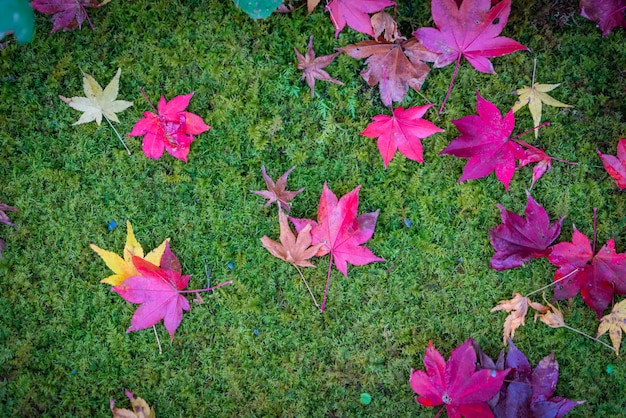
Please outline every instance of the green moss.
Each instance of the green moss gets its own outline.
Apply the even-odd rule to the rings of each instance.
[[[498,273],[487,266],[493,253],[486,231],[500,222],[496,202],[522,213],[533,170],[518,170],[508,193],[493,176],[456,185],[465,161],[437,154],[459,133],[450,121],[475,112],[475,90],[506,112],[516,99],[507,93],[530,83],[534,56],[538,59],[537,82],[562,84],[553,97],[575,106],[572,110],[544,107],[544,118],[552,125],[524,139],[551,154],[579,165],[556,163],[531,192],[554,219],[566,215],[561,240],[569,240],[574,225],[590,237],[593,231],[592,208],[598,207],[598,243],[615,236],[618,252],[626,251],[626,205],[594,151],[615,153],[617,139],[626,135],[624,90],[625,32],[619,29],[604,39],[595,25],[560,6],[515,6],[504,34],[525,43],[531,50],[493,59],[497,75],[479,74],[463,60],[444,115],[438,118],[434,108],[425,116],[446,131],[423,140],[425,164],[413,162],[398,154],[385,170],[374,140],[359,135],[374,115],[389,112],[379,100],[377,87],[369,88],[359,75],[363,63],[341,55],[326,69],[345,86],[318,82],[314,99],[295,66],[294,46],[303,51],[311,34],[318,56],[365,38],[347,29],[335,41],[333,27],[321,7],[308,17],[305,9],[253,22],[228,1],[115,2],[89,12],[96,28],[49,34],[49,17],[37,14],[36,38],[29,45],[10,44],[0,52],[0,200],[21,209],[10,217],[18,228],[1,227],[0,234],[8,243],[0,269],[0,416],[106,416],[112,396],[123,407],[126,388],[155,406],[159,416],[432,416],[432,412],[415,403],[408,382],[410,368],[420,368],[429,339],[446,356],[469,336],[476,338],[487,353],[495,357],[501,348],[503,314],[488,311],[515,291],[527,293],[548,283],[555,269],[545,260],[534,260],[523,268]],[[381,209],[375,235],[367,246],[387,261],[349,269],[349,279],[333,270],[327,311],[320,316],[294,268],[272,257],[259,243],[260,236],[278,237],[275,208],[263,208],[263,199],[248,192],[263,188],[262,164],[274,178],[295,164],[289,189],[307,188],[292,203],[294,217],[314,217],[323,182],[339,195],[361,185],[359,213]],[[164,347],[160,356],[152,330],[125,334],[134,309],[98,281],[109,274],[105,265],[88,247],[89,242],[119,252],[124,246],[124,220],[131,219],[143,248],[152,248],[167,237],[191,279],[190,289],[206,286],[205,263],[210,267],[212,283],[233,279],[234,284],[204,297],[206,303],[187,312],[172,344],[161,324],[156,327]],[[192,144],[187,165],[166,155],[157,161],[144,158],[139,137],[126,139],[133,155],[128,156],[108,125],[71,125],[80,116],[57,98],[82,94],[80,69],[107,81],[118,66],[122,68],[119,99],[135,101],[116,127],[124,135],[149,107],[138,88],[143,87],[152,102],[194,91],[189,109],[213,127]],[[561,366],[557,395],[588,401],[574,409],[571,416],[617,416],[623,412],[625,363],[596,343],[563,329],[554,330],[530,321],[516,332],[516,344],[534,364],[553,350]],[[571,304],[561,303],[568,324],[594,335],[598,319],[577,296]],[[408,36],[416,27],[432,25],[428,6],[405,3],[397,7],[402,32]],[[443,99],[453,71],[451,66],[431,71],[421,93],[437,104]],[[321,299],[328,260],[327,256],[303,273]],[[517,112],[515,134],[533,126],[527,109]],[[426,104],[419,95],[410,92],[403,106]],[[358,400],[365,391],[373,397],[367,407]],[[121,226],[108,233],[106,226],[112,218]]]

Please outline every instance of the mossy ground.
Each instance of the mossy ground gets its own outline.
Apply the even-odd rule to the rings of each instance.
[[[411,368],[420,368],[429,339],[446,356],[471,335],[494,357],[501,350],[504,313],[489,313],[490,308],[516,291],[527,293],[550,282],[554,269],[546,260],[534,260],[524,268],[498,273],[487,266],[493,253],[486,231],[500,222],[496,202],[522,213],[533,170],[519,169],[508,192],[493,177],[456,184],[466,161],[438,154],[458,133],[450,121],[475,112],[475,90],[505,111],[516,101],[509,92],[530,83],[534,57],[538,57],[537,82],[562,84],[552,95],[576,108],[565,110],[544,106],[544,119],[551,122],[536,142],[531,134],[526,139],[553,156],[580,163],[574,166],[557,163],[531,191],[553,219],[567,215],[560,240],[570,240],[573,224],[591,238],[593,231],[592,209],[598,207],[598,245],[615,236],[618,252],[626,251],[625,199],[604,171],[595,149],[614,154],[618,137],[625,137],[626,31],[618,30],[603,39],[595,24],[576,15],[574,2],[532,7],[517,1],[504,32],[532,50],[494,59],[497,76],[479,74],[464,61],[441,120],[433,110],[425,116],[447,131],[424,140],[426,163],[418,164],[398,154],[385,170],[374,140],[358,136],[373,115],[389,112],[358,74],[363,63],[341,54],[327,70],[346,86],[318,82],[313,100],[294,65],[294,46],[303,51],[311,34],[319,56],[364,38],[347,28],[335,41],[333,27],[321,7],[309,17],[304,9],[254,22],[227,1],[114,1],[99,10],[88,10],[96,28],[51,34],[48,16],[38,15],[35,41],[22,47],[12,43],[0,53],[0,200],[21,210],[11,216],[18,228],[0,227],[0,235],[9,243],[0,262],[0,416],[107,416],[110,397],[126,407],[125,388],[155,405],[158,416],[432,416],[435,411],[418,406],[408,383]],[[323,182],[340,196],[361,184],[360,213],[381,209],[375,235],[367,245],[387,262],[349,268],[348,280],[334,270],[327,310],[320,315],[293,267],[272,257],[260,244],[261,235],[279,236],[275,207],[264,208],[262,199],[248,191],[263,188],[260,169],[264,164],[273,178],[295,165],[289,180],[290,190],[307,187],[293,202],[293,216],[314,217]],[[235,283],[203,298],[207,302],[186,313],[171,345],[162,324],[156,326],[165,348],[159,355],[152,330],[124,333],[135,308],[98,281],[110,272],[87,244],[121,252],[125,241],[125,220],[130,220],[143,247],[150,250],[167,237],[191,279],[190,288],[205,287],[205,262],[211,270],[213,283],[231,279]],[[195,91],[189,109],[214,127],[193,143],[187,164],[166,155],[156,162],[142,155],[140,138],[127,139],[132,155],[128,156],[107,124],[71,125],[80,116],[57,97],[82,95],[81,68],[105,85],[121,66],[120,99],[135,101],[122,115],[116,129],[125,134],[149,107],[139,91],[142,86],[153,101]],[[514,337],[533,365],[553,350],[561,366],[557,395],[588,402],[573,409],[572,416],[624,416],[626,363],[599,344],[564,329],[555,330],[529,321]],[[593,335],[599,322],[579,298],[560,304],[568,324]],[[428,4],[401,2],[397,12],[403,33],[432,24]],[[433,69],[422,92],[436,104],[443,100],[453,69]],[[321,299],[329,257],[303,273]],[[527,108],[517,114],[516,134],[533,126]],[[410,92],[403,106],[426,104],[420,95]],[[362,391],[374,398],[368,407],[358,402]],[[108,233],[106,225],[112,218],[121,226]]]

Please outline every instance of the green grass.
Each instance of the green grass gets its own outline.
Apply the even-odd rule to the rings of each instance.
[[[580,164],[574,166],[558,163],[534,186],[533,195],[554,219],[567,215],[560,240],[570,240],[573,225],[592,237],[592,208],[598,207],[598,242],[615,237],[618,251],[626,251],[626,207],[623,196],[605,172],[595,150],[614,154],[618,138],[625,136],[626,32],[618,29],[604,39],[594,23],[577,16],[566,2],[551,7],[514,5],[505,33],[531,49],[493,60],[498,76],[479,74],[464,60],[441,121],[432,110],[426,117],[447,131],[424,140],[425,163],[419,164],[398,154],[385,171],[375,141],[358,135],[373,115],[389,112],[359,75],[362,63],[342,54],[327,70],[346,86],[318,82],[314,100],[295,67],[294,46],[303,51],[311,34],[318,56],[365,38],[346,28],[335,41],[333,27],[321,7],[309,17],[304,9],[254,22],[228,1],[115,1],[89,13],[96,28],[50,34],[49,17],[37,14],[35,41],[20,47],[13,42],[0,53],[0,200],[21,210],[10,216],[18,228],[0,227],[0,235],[9,243],[0,260],[0,416],[107,416],[110,398],[127,408],[126,388],[155,406],[158,416],[433,416],[436,411],[418,406],[408,383],[411,368],[420,368],[429,339],[445,356],[472,335],[493,358],[501,351],[504,314],[488,311],[515,291],[527,293],[550,282],[554,269],[546,260],[534,260],[524,268],[498,273],[487,266],[493,253],[486,230],[500,223],[496,202],[521,214],[533,171],[529,167],[517,171],[508,194],[494,176],[457,185],[465,160],[437,155],[458,133],[450,121],[475,112],[475,91],[506,111],[516,99],[507,93],[530,83],[534,57],[538,57],[537,82],[562,84],[552,96],[575,107],[570,110],[544,107],[544,119],[551,122],[536,142],[531,134],[524,138],[554,156]],[[260,244],[260,236],[279,236],[275,208],[264,208],[262,199],[248,191],[263,189],[262,164],[274,178],[296,164],[288,182],[291,190],[307,187],[292,203],[294,217],[314,217],[324,180],[339,196],[361,185],[359,213],[381,210],[376,233],[366,245],[387,262],[349,268],[348,280],[334,270],[325,314],[318,313],[294,268],[272,257]],[[231,279],[235,283],[205,297],[206,303],[186,313],[171,345],[161,323],[156,327],[164,346],[160,356],[152,329],[125,334],[135,308],[98,281],[111,273],[88,245],[92,243],[120,254],[125,242],[125,221],[130,219],[143,249],[152,249],[168,236],[186,274],[193,274],[189,288],[205,287],[205,259],[215,283]],[[140,138],[126,139],[133,153],[129,157],[107,124],[72,126],[80,115],[57,98],[82,95],[81,68],[105,85],[120,66],[122,70],[119,99],[135,101],[120,117],[117,129],[125,135],[149,107],[139,91],[142,86],[152,100],[195,92],[189,108],[214,128],[194,141],[186,164],[167,155],[156,161],[142,155]],[[533,365],[553,350],[561,366],[557,395],[586,401],[571,416],[624,416],[626,363],[599,344],[568,331],[533,323],[529,321],[514,337]],[[567,324],[594,335],[599,322],[578,296],[571,302],[560,302]],[[414,1],[412,17],[406,3],[397,8],[403,32],[432,24],[428,6]],[[450,66],[430,73],[421,92],[437,104],[443,99],[454,68]],[[303,273],[321,300],[328,261],[327,256]],[[533,126],[527,108],[517,114],[516,134]],[[418,94],[410,92],[403,106],[426,104]],[[368,407],[358,403],[362,391],[374,398]],[[112,218],[121,226],[108,233],[106,225]]]

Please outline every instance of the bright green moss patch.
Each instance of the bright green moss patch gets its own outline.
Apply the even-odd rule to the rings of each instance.
[[[397,154],[385,171],[374,140],[359,135],[374,115],[389,111],[359,76],[363,64],[342,54],[326,70],[345,86],[317,82],[313,100],[295,65],[294,47],[304,50],[311,34],[318,56],[365,38],[346,28],[336,41],[328,15],[320,7],[309,17],[304,9],[254,22],[228,1],[114,2],[89,13],[96,28],[51,34],[48,16],[37,14],[35,40],[25,46],[12,43],[0,52],[0,200],[21,210],[10,216],[18,228],[0,227],[0,235],[9,243],[0,262],[0,416],[107,416],[111,396],[124,408],[126,389],[147,400],[161,416],[431,416],[434,412],[418,406],[408,383],[410,368],[420,368],[429,339],[445,355],[472,335],[492,358],[501,350],[504,314],[488,311],[515,291],[525,294],[550,282],[554,269],[546,260],[534,260],[522,269],[500,272],[488,268],[492,250],[486,230],[500,223],[496,202],[522,213],[533,170],[525,167],[516,173],[508,194],[494,176],[457,184],[465,161],[438,154],[458,133],[451,121],[475,112],[475,90],[506,112],[518,97],[507,93],[530,84],[534,57],[538,57],[537,82],[562,84],[553,97],[576,107],[567,110],[544,106],[543,119],[551,122],[535,142],[532,133],[523,139],[553,156],[580,164],[573,166],[554,162],[552,170],[537,182],[531,193],[555,220],[566,215],[560,240],[570,240],[574,225],[591,238],[593,230],[592,208],[598,207],[598,244],[615,237],[618,252],[626,251],[626,205],[613,180],[605,172],[595,150],[614,154],[618,138],[625,137],[626,32],[618,29],[604,39],[594,24],[560,7],[514,5],[505,33],[532,50],[493,59],[498,76],[479,74],[463,60],[444,114],[438,119],[433,108],[425,117],[446,130],[423,140],[425,163],[419,164]],[[333,270],[327,310],[320,316],[294,268],[272,257],[260,244],[260,236],[278,237],[275,207],[263,208],[264,200],[248,191],[262,189],[261,166],[274,178],[296,164],[288,182],[290,190],[307,187],[292,203],[292,216],[314,218],[324,180],[340,196],[361,185],[359,213],[381,209],[375,235],[366,245],[387,261],[349,269],[349,279]],[[160,356],[152,329],[126,334],[134,308],[98,281],[110,273],[88,244],[122,251],[128,218],[144,248],[153,248],[168,236],[193,289],[206,287],[205,262],[211,271],[211,283],[233,280],[233,284],[203,297],[206,303],[186,313],[171,345],[161,323],[156,327],[164,347]],[[71,126],[80,115],[57,98],[82,94],[81,68],[98,80],[107,80],[122,67],[119,98],[135,104],[119,116],[118,130],[125,135],[149,107],[138,88],[142,86],[152,101],[195,92],[188,110],[201,116],[213,129],[197,137],[186,164],[167,155],[155,161],[141,154],[141,138],[128,138],[129,157],[107,124]],[[618,416],[624,412],[626,363],[600,345],[571,332],[531,323],[517,330],[514,341],[534,365],[553,350],[561,368],[556,395],[586,401],[571,416]],[[559,304],[569,325],[594,335],[599,322],[579,297]],[[451,66],[431,71],[421,92],[435,104],[442,101],[454,70]],[[428,5],[398,6],[402,33],[431,24]],[[323,293],[328,259],[303,272],[319,299]],[[527,108],[517,112],[515,134],[533,127]],[[427,103],[412,91],[401,105],[410,106]],[[372,402],[365,406],[359,396],[370,393]],[[119,226],[109,233],[107,225],[113,218]]]

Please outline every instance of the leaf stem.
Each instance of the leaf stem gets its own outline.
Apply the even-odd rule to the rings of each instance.
[[[93,31],[94,30],[95,32],[95,28],[91,21],[87,12],[83,4],[79,2],[78,4],[79,4],[81,8],[84,13],[89,24]]]
[[[162,354],[162,349],[159,337],[155,326],[153,324],[153,328],[155,335],[159,350],[159,354]]]
[[[594,234],[593,245],[592,249],[594,255],[596,251],[597,227],[597,208],[594,207],[593,210],[593,222]]]
[[[593,337],[579,330],[569,326],[565,324],[561,326],[575,332],[587,337],[600,343],[607,347],[614,352],[616,352],[615,348],[598,339],[598,338]]]
[[[533,72],[532,77],[532,81],[531,88],[534,89],[535,78],[537,62],[537,58],[535,56],[534,61]]]
[[[297,270],[301,277],[311,296],[313,300],[316,307],[319,308],[320,308],[313,293],[304,277],[302,272],[297,265],[293,264],[294,266]]]
[[[529,293],[524,297],[528,297],[534,294],[542,291],[551,286],[555,285],[560,282],[568,278],[577,273],[577,272],[581,269],[577,268],[568,273],[568,274],[557,280],[552,282],[549,284]]]
[[[455,79],[456,78],[459,67],[460,66],[461,54],[459,53],[452,79],[451,80],[448,90],[441,106],[439,110],[439,114],[441,114],[442,113],[446,102],[451,92],[452,87]]]
[[[140,87],[140,90],[145,99],[149,104],[154,111],[154,112],[158,114],[158,112],[156,108],[153,105],[149,99],[147,95],[143,89],[144,88]]]
[[[229,281],[224,282],[209,288],[193,290],[181,290],[177,292],[179,293],[195,293],[206,292],[211,291],[226,285],[232,284],[233,282],[229,280]]]
[[[333,262],[333,253],[331,250],[330,254],[330,258],[328,271],[327,280],[325,288],[323,300],[321,308],[320,307],[320,312],[323,313],[324,311],[327,299],[327,294],[328,294],[331,275],[331,270]]]
[[[103,113],[104,118],[105,118],[118,137],[121,142],[129,155],[131,155],[131,151],[130,151],[119,133],[113,125],[107,116]]]
[[[521,145],[528,144],[522,141],[519,141],[516,139],[524,135],[541,127],[546,126],[550,126],[550,122],[546,121],[547,122],[544,122],[539,125],[525,131],[511,138],[510,137],[510,141],[514,141],[520,143]]]

